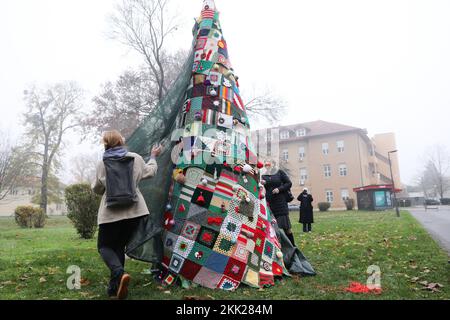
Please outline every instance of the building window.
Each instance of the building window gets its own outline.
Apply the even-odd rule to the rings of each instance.
[[[349,199],[349,190],[347,189],[341,189],[341,197],[343,201],[344,199],[344,201]]]
[[[347,176],[347,168],[346,164],[343,164],[339,165],[339,175],[345,177],[343,176]]]
[[[289,136],[289,131],[281,131],[280,135],[280,139],[289,139],[290,135]]]
[[[271,132],[270,134],[269,132],[266,136],[266,142],[271,142],[272,140]]]
[[[345,149],[345,145],[343,140],[339,140],[341,141],[337,141],[337,149],[339,153],[343,153]]]
[[[300,159],[304,159],[306,157],[305,148],[306,147],[300,147],[299,150],[299,157]]]
[[[306,129],[302,128],[303,129],[297,129],[296,132],[296,136],[298,137],[302,137],[306,136]]]
[[[369,163],[369,175],[370,175],[375,177],[377,173],[376,170],[375,164],[373,163]]]
[[[331,166],[329,165],[324,165],[324,176],[327,177],[331,177]]]
[[[334,200],[334,195],[332,190],[326,190],[326,198],[327,202],[332,203]]]
[[[284,161],[288,161],[289,157],[289,153],[288,150],[283,150],[282,153],[282,158]]]
[[[305,168],[301,168],[300,171],[300,184],[303,185],[304,185],[306,181],[308,178],[307,169]]]
[[[322,152],[324,155],[328,155],[329,153],[329,147],[328,143],[322,143]]]

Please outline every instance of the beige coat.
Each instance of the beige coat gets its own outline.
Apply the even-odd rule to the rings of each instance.
[[[148,215],[150,214],[142,194],[137,186],[142,179],[147,179],[155,176],[157,169],[157,162],[151,158],[147,164],[139,154],[129,152],[126,156],[133,157],[135,158],[133,170],[134,170],[134,179],[136,187],[136,191],[138,199],[137,203],[130,207],[125,209],[112,209],[106,207],[106,175],[103,161],[98,163],[96,173],[96,181],[91,185],[94,192],[102,196],[98,214],[98,224],[112,223],[117,221],[135,218]]]

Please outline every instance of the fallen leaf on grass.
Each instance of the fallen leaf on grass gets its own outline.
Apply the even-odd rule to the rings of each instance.
[[[143,287],[146,287],[152,284],[152,282],[151,282],[144,284]]]
[[[49,267],[48,270],[48,274],[52,275],[57,273],[58,272],[60,268],[58,267]]]
[[[40,283],[48,282],[47,281],[45,278],[46,277],[41,277],[39,280]]]
[[[427,285],[425,285],[425,287],[421,289],[423,290],[427,290],[433,292],[440,292],[439,288],[440,288],[444,287],[440,284],[438,283],[430,283]]]
[[[15,283],[11,281],[6,281],[1,283],[3,285],[10,285]]]
[[[86,286],[90,284],[90,281],[89,280],[85,278],[81,278],[80,282],[81,286]]]
[[[19,280],[24,281],[28,280],[30,277],[28,275],[24,275],[20,277]]]
[[[163,292],[165,293],[163,294],[171,294],[171,291],[167,290]]]
[[[411,282],[416,282],[421,278],[417,277],[413,277],[412,279],[411,277]]]

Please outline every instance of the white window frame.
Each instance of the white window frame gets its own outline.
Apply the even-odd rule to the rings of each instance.
[[[337,149],[338,153],[343,153],[345,150],[345,144],[344,140],[339,140],[338,142],[337,140],[336,146],[337,144]]]
[[[285,131],[281,131],[280,134],[280,139],[285,140],[290,138],[290,134],[288,130],[283,130]]]
[[[328,165],[324,165],[323,168],[324,172],[323,170],[325,178],[330,178],[332,176],[331,172],[332,174],[331,169],[331,165],[327,164]]]
[[[326,199],[328,203],[333,203],[334,201],[334,195],[333,190],[326,190]]]
[[[302,146],[300,147],[299,148],[299,157],[300,159],[304,159],[306,157],[306,153],[305,148],[306,147]]]
[[[300,182],[301,186],[303,181],[303,185],[308,179],[308,173],[307,168],[300,168]]]
[[[301,129],[297,129],[296,132],[296,137],[302,137],[306,136],[306,129],[302,128]]]
[[[322,154],[327,155],[329,154],[329,144],[327,142],[323,142],[325,143],[322,143]]]
[[[349,189],[341,189],[341,199],[344,201],[349,199],[350,198]]]
[[[289,159],[289,150],[287,149],[283,150],[282,151],[282,159],[287,162]]]
[[[340,164],[339,167],[339,176],[342,177],[346,177],[348,174],[348,169],[346,164]]]

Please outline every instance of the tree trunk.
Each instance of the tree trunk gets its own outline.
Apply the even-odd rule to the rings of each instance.
[[[44,165],[41,179],[41,191],[40,208],[42,208],[46,214],[47,211],[47,207],[48,189],[48,167],[45,163]]]
[[[45,149],[43,163],[42,169],[41,184],[40,206],[40,208],[44,210],[44,213],[47,213],[48,190],[48,176],[49,172],[48,153],[48,147],[46,144]]]

